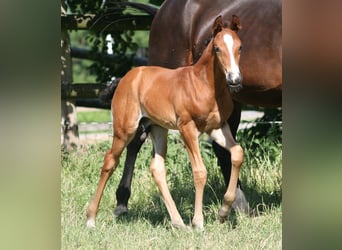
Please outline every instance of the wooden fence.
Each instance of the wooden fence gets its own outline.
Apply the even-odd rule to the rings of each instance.
[[[70,150],[77,148],[79,134],[77,121],[76,106],[92,107],[108,109],[111,106],[100,102],[99,97],[100,92],[108,86],[108,83],[85,83],[79,84],[72,82],[71,61],[72,57],[81,59],[96,60],[115,60],[115,56],[106,54],[95,53],[90,53],[87,50],[71,47],[69,39],[67,35],[67,30],[89,30],[97,32],[105,30],[109,33],[114,31],[133,30],[149,30],[154,16],[158,9],[154,6],[131,2],[124,2],[123,4],[137,10],[134,14],[124,14],[120,11],[111,10],[111,13],[76,15],[75,14],[69,15],[66,12],[65,5],[61,5],[61,42],[62,52],[61,59],[62,63],[61,76],[61,121],[62,143],[65,149]],[[147,65],[147,58],[137,57],[133,57],[133,66]]]
[[[134,15],[130,14],[112,14],[108,15],[104,14],[97,15],[93,14],[79,15],[71,15],[61,16],[61,28],[68,30],[85,30],[100,31],[105,29],[109,32],[115,31],[132,30],[149,30],[154,16],[158,8],[148,5],[133,3],[126,3],[129,5],[147,13]],[[107,83],[74,83],[70,84],[61,84],[61,99],[73,100],[81,106],[103,108],[108,108],[108,106],[99,103],[97,99],[101,91],[107,87]],[[74,58],[98,61],[115,61],[116,56],[102,53],[92,53],[88,50],[72,47],[71,48],[71,57]],[[147,58],[143,57],[133,56],[133,66],[147,65]],[[132,55],[126,55],[129,57]]]

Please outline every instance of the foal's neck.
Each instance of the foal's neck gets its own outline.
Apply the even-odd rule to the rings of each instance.
[[[204,73],[207,83],[211,85],[213,89],[217,91],[221,91],[223,89],[221,88],[226,88],[225,75],[220,66],[217,58],[213,48],[213,39],[212,39],[197,62],[193,66],[199,71],[201,75]]]

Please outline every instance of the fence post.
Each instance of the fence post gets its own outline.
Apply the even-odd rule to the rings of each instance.
[[[66,99],[61,99],[61,127],[63,138],[63,147],[68,151],[76,149],[79,143],[79,135],[77,119],[76,105],[73,101]],[[70,42],[69,35],[66,29],[61,29],[61,84],[72,84],[73,80],[72,73],[72,63],[70,51]],[[66,7],[63,1],[61,1],[61,15],[66,15]]]

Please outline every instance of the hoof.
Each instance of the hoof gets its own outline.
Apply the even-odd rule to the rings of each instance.
[[[91,218],[90,218],[88,219],[87,220],[87,225],[86,223],[87,227],[88,228],[95,228],[95,219]]]
[[[198,225],[192,224],[192,228],[196,231],[199,232],[204,232],[204,227],[202,223],[202,225]]]
[[[204,231],[204,225],[203,221],[194,221],[193,219],[192,224],[192,228],[196,230],[197,231],[201,232]]]
[[[173,221],[175,222],[171,222],[172,227],[178,229],[188,229],[188,228],[184,223],[183,221]]]
[[[219,209],[218,214],[218,219],[220,223],[224,223],[227,220],[230,210],[227,206],[223,206]]]
[[[172,225],[172,229],[178,231],[188,231],[186,232],[192,231],[192,227],[188,225],[180,225],[176,224],[178,225],[170,224]]]
[[[122,205],[119,205],[115,208],[114,212],[113,212],[116,217],[127,214],[128,213],[128,209],[126,206]]]

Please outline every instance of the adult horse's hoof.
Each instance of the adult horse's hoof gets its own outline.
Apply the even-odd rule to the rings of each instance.
[[[114,213],[114,214],[116,217],[127,214],[128,213],[128,209],[127,206],[123,205],[119,205],[115,208]]]

